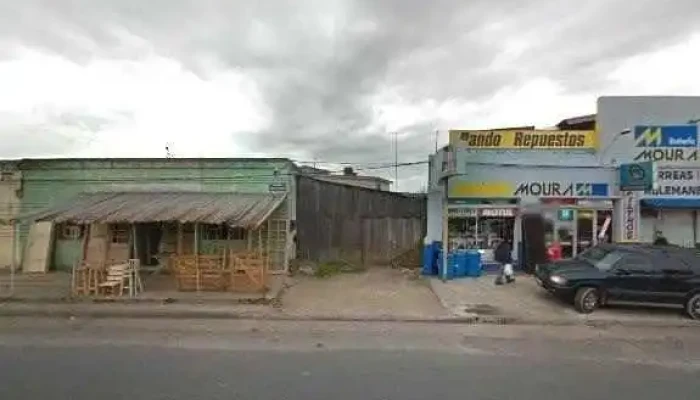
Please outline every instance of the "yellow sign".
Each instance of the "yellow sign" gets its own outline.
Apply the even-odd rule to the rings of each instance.
[[[477,182],[450,181],[449,184],[448,196],[456,198],[481,197],[484,198],[508,198],[513,197],[513,194],[516,188],[512,182],[503,181]]]
[[[463,130],[450,130],[450,144],[460,147],[475,148],[510,149],[595,149],[597,142],[596,131],[570,131],[548,130],[479,130],[475,131]]]

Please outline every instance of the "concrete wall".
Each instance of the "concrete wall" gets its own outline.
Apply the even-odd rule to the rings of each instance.
[[[442,241],[442,227],[443,205],[443,192],[440,190],[436,190],[428,193],[427,204],[427,229],[425,241],[429,243],[435,241]]]
[[[22,181],[22,176],[21,172],[17,170],[16,162],[2,162],[0,165],[0,269],[9,268],[12,264],[13,229],[12,220],[19,214],[20,208]],[[20,252],[15,252],[16,260],[18,264],[21,257]]]

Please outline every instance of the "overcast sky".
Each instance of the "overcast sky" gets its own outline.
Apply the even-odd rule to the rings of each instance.
[[[446,142],[446,129],[525,125],[551,126],[563,118],[595,112],[595,98],[605,94],[697,94],[700,90],[700,7],[695,0],[586,0],[292,0],[0,0],[0,157],[164,157],[166,143],[171,143],[175,156],[210,157],[282,156],[295,159],[356,163],[358,167],[394,161],[390,132],[398,132],[399,162],[424,160],[434,148],[435,130],[440,130],[440,143]],[[426,180],[424,168],[401,168],[400,189],[416,189]],[[379,170],[391,179],[394,170]]]

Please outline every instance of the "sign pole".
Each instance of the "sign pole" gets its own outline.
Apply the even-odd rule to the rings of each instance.
[[[449,234],[448,230],[449,228],[448,205],[449,207],[448,183],[449,177],[445,177],[443,181],[444,183],[443,189],[442,226],[442,263],[440,271],[441,278],[443,282],[447,282],[447,260],[448,246]]]

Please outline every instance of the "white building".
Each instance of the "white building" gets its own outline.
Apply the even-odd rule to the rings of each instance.
[[[534,228],[523,220],[532,211],[545,217],[542,223],[546,241],[559,241],[568,257],[601,240],[632,238],[636,241],[651,242],[656,231],[661,231],[672,244],[693,246],[700,241],[700,178],[699,141],[696,124],[700,116],[700,97],[614,97],[599,98],[596,115],[562,121],[558,130],[511,129],[507,130],[451,132],[450,145],[430,157],[427,241],[443,241],[443,226],[447,226],[449,246],[480,247],[488,257],[489,250],[503,237],[513,238],[517,257],[527,241],[527,231]],[[619,164],[654,160],[658,170],[658,189],[635,195],[632,212],[625,212],[619,185]],[[667,125],[685,125],[679,130],[669,129]]]

